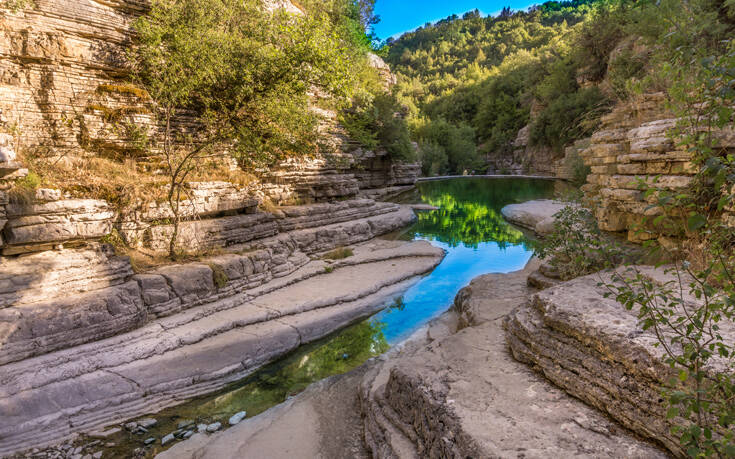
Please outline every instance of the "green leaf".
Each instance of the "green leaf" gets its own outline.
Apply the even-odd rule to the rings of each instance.
[[[679,380],[682,382],[688,381],[687,380],[689,376],[687,371],[685,370],[681,370],[679,373]]]
[[[690,231],[696,231],[706,226],[707,220],[703,215],[699,214],[695,214],[688,218],[687,226]]]
[[[666,416],[667,419],[672,419],[679,415],[679,408],[677,407],[672,407],[668,409]]]

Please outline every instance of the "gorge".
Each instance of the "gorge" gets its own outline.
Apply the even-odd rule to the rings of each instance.
[[[581,0],[545,3],[488,17],[476,10],[444,19],[380,43],[370,34],[375,2],[351,0],[184,0],[8,0],[0,3],[0,456],[17,458],[184,457],[640,457],[735,457],[735,293],[731,290],[735,73],[733,57],[734,6],[719,0],[644,2]]]

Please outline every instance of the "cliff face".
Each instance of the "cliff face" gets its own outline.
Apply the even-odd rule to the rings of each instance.
[[[3,9],[0,15],[0,107],[16,133],[18,147],[49,147],[63,151],[86,152],[91,148],[98,132],[105,130],[104,114],[100,111],[102,99],[110,99],[111,107],[137,104],[140,95],[125,87],[124,46],[130,39],[130,25],[134,19],[145,11],[145,2],[136,0],[86,1],[38,0],[35,7],[15,13]],[[135,110],[130,109],[129,120],[145,124],[150,122],[142,105]],[[113,144],[118,139],[109,139]]]
[[[663,94],[648,94],[633,104],[622,104],[602,119],[602,128],[593,135],[590,146],[581,152],[586,164],[591,166],[592,172],[584,189],[588,197],[597,200],[596,215],[601,229],[614,232],[626,231],[631,241],[640,241],[660,237],[660,232],[646,221],[647,217],[654,217],[661,212],[650,204],[655,203],[655,197],[645,198],[638,184],[642,181],[673,191],[687,188],[697,171],[685,146],[677,146],[668,132],[677,125],[677,120],[665,110],[665,98]],[[716,134],[724,151],[730,152],[735,151],[735,133],[730,129]]]

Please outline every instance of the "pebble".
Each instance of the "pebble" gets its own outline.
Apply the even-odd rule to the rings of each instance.
[[[181,420],[177,425],[177,429],[184,429],[188,427],[192,426],[196,423],[194,421],[190,420]]]
[[[162,438],[161,440],[161,444],[164,445],[171,442],[175,440],[175,436],[174,433],[170,433]]]
[[[229,423],[232,427],[233,426],[237,424],[243,420],[246,416],[246,411],[241,411],[229,418]]]
[[[206,427],[206,431],[210,433],[216,432],[216,431],[220,429],[222,425],[220,422],[215,422],[217,423],[210,424]]]
[[[191,437],[194,433],[194,431],[192,430],[185,432],[183,436],[183,439],[187,439]]]
[[[144,442],[145,445],[149,445],[155,442],[157,440],[153,437],[147,438]]]
[[[157,420],[153,418],[148,418],[138,421],[138,425],[143,427],[144,428],[149,429],[156,425],[157,424]]]
[[[127,430],[131,431],[135,430],[138,426],[139,425],[135,422],[129,422],[128,424],[127,422],[124,426]]]
[[[99,451],[95,453],[91,456],[95,459],[100,459],[102,457],[103,453],[103,451]]]
[[[197,427],[197,431],[200,433],[205,432],[207,429],[207,424],[198,424]]]

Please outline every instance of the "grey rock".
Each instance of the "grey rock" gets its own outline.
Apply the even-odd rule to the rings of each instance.
[[[201,433],[205,432],[207,428],[207,424],[197,424],[197,430],[200,434]]]
[[[97,451],[91,456],[95,459],[100,459],[103,455],[103,451]]]
[[[504,207],[501,212],[508,221],[517,225],[534,231],[540,235],[546,235],[553,231],[554,227],[554,215],[571,204],[550,200],[538,200],[527,202],[520,204],[513,204]]]
[[[173,432],[162,437],[161,442],[162,445],[165,445],[175,440],[175,436]]]
[[[607,457],[666,458],[665,453],[631,435],[608,420],[606,416],[567,394],[513,359],[508,353],[504,332],[498,319],[525,301],[532,292],[526,285],[526,278],[537,266],[532,263],[525,271],[503,275],[491,274],[476,278],[456,301],[453,312],[418,333],[408,342],[370,365],[358,390],[362,415],[364,441],[374,457],[512,457],[523,456],[586,457]],[[464,328],[457,332],[455,326],[457,315],[466,315]]]
[[[146,429],[149,429],[155,426],[158,422],[156,419],[152,418],[146,418],[144,419],[136,421],[138,425]]]
[[[637,311],[628,311],[613,298],[605,298],[606,289],[597,285],[601,282],[611,282],[609,273],[601,273],[602,278],[593,275],[566,282],[536,294],[507,317],[504,323],[510,348],[515,358],[530,365],[568,393],[603,411],[642,437],[651,439],[665,446],[675,455],[685,455],[678,440],[671,432],[671,427],[682,421],[667,419],[665,406],[660,401],[660,390],[670,378],[676,376],[671,368],[662,361],[663,350],[655,346],[657,339],[651,330],[645,331],[638,326]],[[662,271],[647,267],[638,267],[642,274],[661,284],[674,279]],[[722,323],[720,332],[726,340],[735,341],[735,328],[732,324]],[[712,361],[713,368],[717,368],[719,359]],[[695,297],[686,300],[696,302]]]
[[[154,443],[155,443],[156,439],[153,437],[151,437],[144,440],[144,444],[146,445],[150,445]]]
[[[194,432],[193,430],[189,430],[184,433],[182,437],[184,439],[189,439],[193,434],[194,436]]]
[[[230,417],[228,423],[232,426],[236,425],[237,424],[243,420],[246,416],[246,412],[245,411],[241,411]]]
[[[222,427],[222,424],[219,422],[214,422],[216,423],[209,424],[206,429],[207,432],[210,433],[216,432],[218,430]]]
[[[177,423],[177,429],[184,429],[188,427],[192,426],[196,423],[192,420],[183,420]]]

